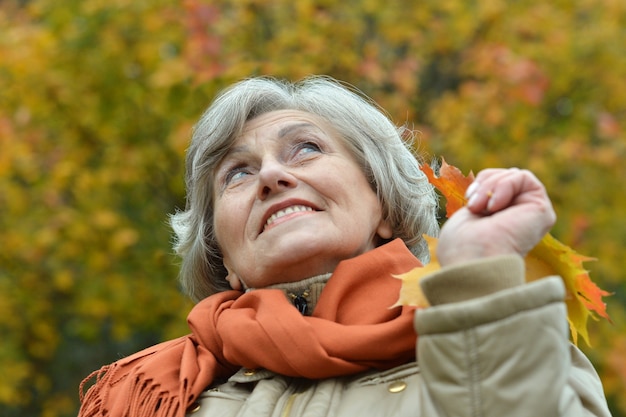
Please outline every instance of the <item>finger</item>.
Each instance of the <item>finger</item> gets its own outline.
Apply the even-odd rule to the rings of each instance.
[[[541,206],[551,206],[547,194],[543,185],[534,174],[527,170],[521,170],[516,168],[508,169],[494,169],[483,171],[477,176],[476,180],[468,190],[469,199],[468,206],[472,212],[477,213],[490,214],[516,204],[531,203]]]
[[[511,177],[517,174],[520,170],[516,168],[510,169],[489,169],[481,171],[476,177],[475,181],[468,188],[466,195],[468,202],[468,208],[475,214],[489,214],[510,200],[510,192],[503,190],[498,191],[498,188],[502,188],[499,184],[511,181]]]
[[[527,170],[512,169],[495,179],[491,186],[493,190],[492,196],[489,202],[488,207],[494,211],[502,209],[512,205],[518,204],[533,203],[539,205],[551,204],[545,188],[539,179],[531,172]]]
[[[491,188],[487,193],[489,197],[486,208],[487,212],[492,213],[502,210],[514,204],[519,196],[526,192],[533,190],[538,187],[538,184],[530,184],[529,172],[516,169],[510,169],[497,176],[491,177],[489,182],[485,185]]]

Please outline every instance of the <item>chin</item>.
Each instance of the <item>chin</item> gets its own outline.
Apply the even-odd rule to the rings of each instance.
[[[259,261],[258,267],[253,270],[259,272],[263,270],[270,280],[275,280],[278,276],[280,282],[292,282],[325,273],[332,272],[341,258],[337,259],[337,251],[326,247],[311,245],[283,245],[279,246],[274,246],[271,254],[266,253],[265,259]]]

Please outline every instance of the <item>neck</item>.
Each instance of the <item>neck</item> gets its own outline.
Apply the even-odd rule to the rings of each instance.
[[[315,307],[323,289],[332,274],[326,273],[295,282],[280,283],[264,287],[264,289],[278,289],[282,291],[291,303],[305,315],[311,315]],[[258,290],[254,288],[248,288],[246,292]]]

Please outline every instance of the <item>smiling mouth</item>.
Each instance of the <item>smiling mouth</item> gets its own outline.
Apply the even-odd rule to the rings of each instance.
[[[311,212],[316,211],[311,207],[300,205],[293,205],[280,210],[271,215],[267,220],[264,226],[264,230],[271,226],[274,222],[280,218],[288,215],[293,213],[304,212]]]

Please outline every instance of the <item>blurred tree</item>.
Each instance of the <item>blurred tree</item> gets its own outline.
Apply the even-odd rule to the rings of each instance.
[[[325,73],[351,83],[376,99],[397,123],[408,123],[417,130],[416,151],[440,157],[468,172],[490,166],[529,167],[546,183],[560,217],[553,234],[582,253],[600,258],[588,265],[600,286],[616,293],[608,302],[614,326],[601,322],[591,328],[592,349],[585,349],[600,371],[615,416],[626,415],[626,364],[624,257],[619,256],[626,239],[624,180],[626,93],[626,4],[621,0],[544,1],[489,1],[439,0],[388,2],[380,0],[210,0],[118,0],[4,1],[0,9],[0,239],[3,249],[0,255],[0,415],[9,417],[26,415],[51,417],[76,415],[78,382],[93,369],[147,345],[187,332],[184,319],[191,305],[176,291],[176,260],[171,254],[167,215],[184,205],[183,160],[192,125],[217,91],[242,77],[264,74],[297,79],[312,73]]]
[[[20,5],[4,2],[0,22],[3,34],[0,40],[0,145],[2,149],[0,160],[0,233],[3,246],[0,269],[0,311],[2,318],[0,402],[3,416],[31,415],[54,416],[75,414],[77,401],[76,383],[100,364],[171,335],[184,333],[184,317],[190,305],[179,295],[175,284],[176,268],[170,250],[166,215],[184,204],[181,176],[183,154],[191,119],[200,109],[192,102],[203,94],[191,88],[189,79],[181,79],[174,85],[169,84],[167,66],[176,58],[185,36],[185,29],[176,24],[182,12],[162,2],[39,1]]]

